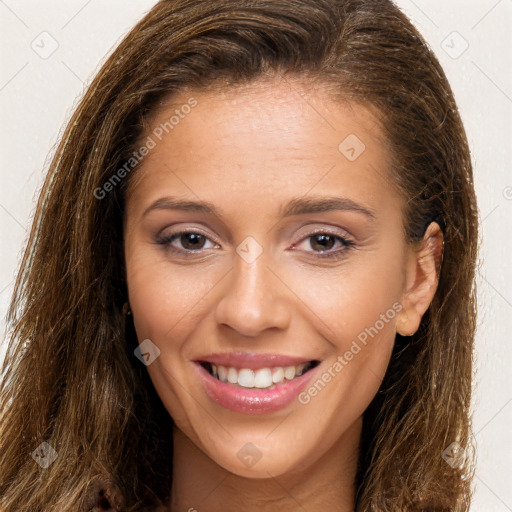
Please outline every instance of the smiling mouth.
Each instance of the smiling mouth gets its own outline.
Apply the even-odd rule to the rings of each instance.
[[[222,382],[227,383],[240,388],[270,390],[274,389],[281,384],[285,383],[303,375],[320,364],[320,361],[314,360],[307,362],[292,366],[281,366],[263,367],[258,369],[238,368],[212,364],[206,361],[198,361],[201,366],[213,377]]]

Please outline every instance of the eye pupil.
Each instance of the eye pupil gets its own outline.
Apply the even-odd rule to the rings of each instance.
[[[324,250],[332,248],[332,244],[330,245],[329,246],[329,242],[335,242],[335,238],[333,236],[324,234],[319,234],[321,235],[316,235],[311,238],[311,242],[310,244],[312,249],[315,249]],[[319,247],[315,247],[316,240],[317,241],[319,241]]]
[[[181,240],[182,246],[187,249],[195,249],[202,248],[204,241],[205,237],[203,235],[196,233],[186,233],[181,235]],[[197,242],[201,242],[202,240],[203,244],[199,243],[197,246]],[[193,244],[187,247],[187,244],[191,244],[189,243]]]

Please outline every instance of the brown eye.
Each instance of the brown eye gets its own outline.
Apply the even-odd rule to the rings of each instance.
[[[347,252],[355,246],[354,242],[344,237],[327,232],[315,232],[302,239],[302,242],[296,246],[299,247],[304,244],[303,251],[317,258],[341,258],[345,256]],[[339,248],[335,248],[337,244]]]
[[[326,234],[315,235],[310,237],[310,247],[316,251],[323,251],[332,249],[336,242],[336,237]]]
[[[177,253],[184,255],[192,255],[195,253],[201,253],[203,249],[209,249],[214,247],[215,245],[209,238],[201,233],[192,231],[181,231],[158,237],[156,241],[157,244],[164,246],[171,251]],[[211,246],[205,246],[208,242],[212,244]]]
[[[195,250],[203,248],[204,244],[206,240],[206,237],[198,233],[191,232],[187,233],[184,233],[178,236],[181,244],[184,249],[189,250]]]

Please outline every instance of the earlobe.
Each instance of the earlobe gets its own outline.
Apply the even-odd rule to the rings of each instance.
[[[404,308],[399,314],[397,318],[397,331],[400,335],[405,336],[410,336],[416,332],[416,329],[412,330],[411,329],[409,316],[408,315]]]
[[[419,248],[411,249],[407,279],[407,283],[402,302],[403,308],[397,316],[397,332],[404,336],[410,336],[416,332],[424,315],[433,299],[438,285],[444,244],[442,231],[436,222],[432,222],[426,230]]]

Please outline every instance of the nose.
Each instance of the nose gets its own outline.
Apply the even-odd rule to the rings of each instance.
[[[249,263],[242,258],[237,256],[234,260],[233,268],[224,281],[222,295],[216,307],[215,317],[217,324],[227,326],[245,337],[256,337],[266,330],[271,328],[286,329],[289,325],[291,314],[289,305],[286,300],[286,286],[279,278],[275,271],[269,267],[264,253],[254,261]]]

